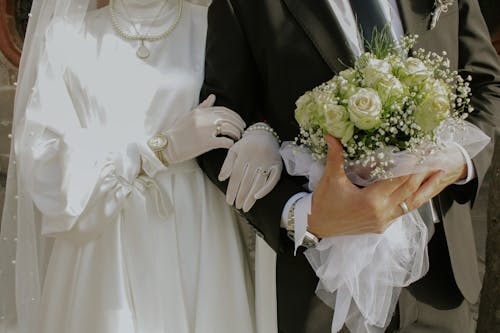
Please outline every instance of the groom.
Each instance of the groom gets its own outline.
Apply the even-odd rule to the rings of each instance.
[[[385,19],[390,25],[390,32],[397,38],[404,34],[416,34],[420,36],[416,47],[440,53],[446,51],[453,69],[469,69],[473,78],[472,85],[474,114],[468,119],[493,138],[500,115],[500,73],[499,60],[489,41],[489,36],[476,0],[436,1],[424,0],[214,0],[209,11],[209,28],[207,40],[206,77],[201,99],[212,93],[217,95],[217,102],[238,112],[248,124],[264,120],[285,140],[293,140],[298,133],[298,126],[294,119],[295,102],[303,93],[324,82],[349,65],[361,50],[357,37],[358,22],[365,33]],[[389,221],[402,214],[405,204],[412,211],[433,198],[432,211],[439,221],[429,245],[431,269],[425,277],[403,292],[400,302],[400,315],[396,317],[402,332],[474,332],[474,323],[471,317],[469,305],[477,302],[481,284],[478,272],[470,214],[470,209],[491,160],[493,142],[472,161],[464,155],[464,164],[446,174],[419,174],[406,179],[379,182],[362,191],[351,184],[343,172],[341,147],[337,141],[330,139],[327,169],[313,194],[304,193],[305,178],[289,176],[284,172],[278,185],[269,195],[258,201],[246,217],[277,253],[278,320],[280,333],[329,332],[332,313],[315,295],[317,280],[301,249],[294,255],[294,242],[314,247],[315,238],[349,233],[353,234],[383,232]],[[228,183],[218,181],[217,176],[226,153],[222,151],[213,151],[200,158],[200,164],[210,178],[225,192]],[[307,233],[288,237],[286,229],[291,224],[308,225]],[[450,2],[449,6],[441,12],[435,25],[431,24],[433,14],[441,4]]]

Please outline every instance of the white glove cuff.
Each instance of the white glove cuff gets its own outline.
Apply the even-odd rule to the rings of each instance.
[[[273,128],[267,124],[263,122],[259,122],[252,125],[245,130],[244,134],[254,131],[259,130],[266,131],[270,133],[275,137],[279,144],[280,143],[281,143],[280,137],[279,136]]]

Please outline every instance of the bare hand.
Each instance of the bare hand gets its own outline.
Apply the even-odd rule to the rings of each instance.
[[[456,168],[447,172],[441,170],[429,173],[427,178],[421,185],[417,192],[412,195],[405,201],[410,211],[419,207],[423,204],[437,195],[450,185],[466,177],[467,173],[467,165],[464,164]]]
[[[370,233],[380,233],[384,232],[392,220],[403,214],[400,204],[405,201],[411,210],[419,206],[409,206],[408,202],[414,198],[415,205],[421,203],[416,200],[424,200],[437,186],[433,173],[423,173],[380,181],[361,189],[352,184],[344,172],[343,159],[343,149],[339,141],[331,137],[327,137],[329,148],[325,171],[318,185],[313,194],[312,212],[308,220],[308,230],[319,237],[328,237],[340,235]]]

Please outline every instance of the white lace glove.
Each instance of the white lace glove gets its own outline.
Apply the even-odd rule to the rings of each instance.
[[[198,107],[182,116],[176,121],[172,127],[164,133],[168,140],[168,144],[162,153],[169,165],[182,162],[196,157],[211,150],[221,148],[229,149],[241,136],[246,126],[245,123],[238,114],[224,107],[213,107],[215,100],[215,96],[211,95],[205,100]]]
[[[226,198],[227,203],[231,205],[235,204],[236,208],[248,212],[257,200],[264,197],[272,190],[279,180],[281,175],[283,165],[279,151],[280,146],[277,137],[271,133],[272,129],[263,123],[259,123],[250,127],[243,135],[242,139],[233,145],[229,150],[218,177],[220,181],[224,181],[230,177],[229,184],[227,189]]]

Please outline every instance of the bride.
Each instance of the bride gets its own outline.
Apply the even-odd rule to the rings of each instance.
[[[85,0],[41,0],[34,3],[23,53],[16,99],[12,149],[0,247],[0,331],[30,333],[150,333],[185,332],[250,333],[256,331],[253,288],[234,212],[198,167],[194,158],[206,151],[229,147],[237,140],[259,135],[270,142],[269,147],[277,147],[274,137],[260,125],[244,132],[245,124],[235,112],[214,106],[214,95],[196,107],[203,76],[207,5],[185,0],[113,0],[108,4],[94,4]],[[258,173],[276,166],[276,149],[260,158],[259,168],[243,171]],[[279,171],[270,174],[265,183],[254,184],[248,196],[268,191],[277,181]]]

